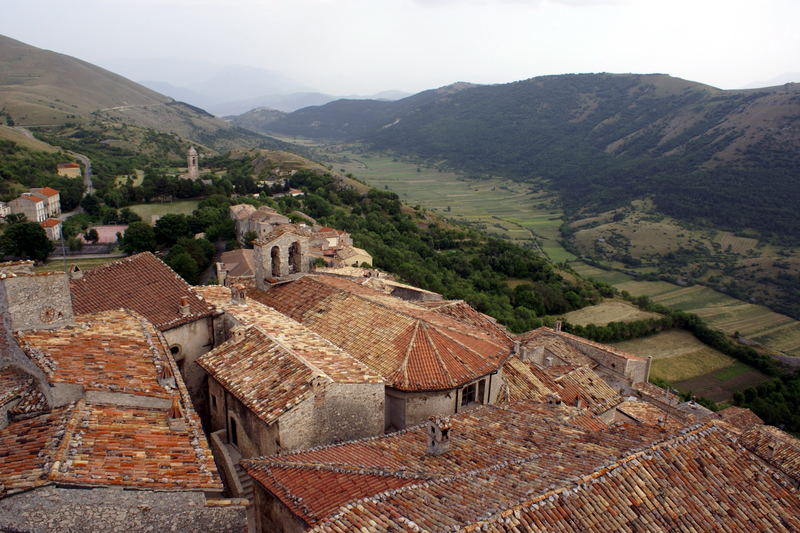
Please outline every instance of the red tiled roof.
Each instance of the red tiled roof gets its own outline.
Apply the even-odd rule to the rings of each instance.
[[[764,424],[764,421],[749,409],[732,406],[717,412],[716,416],[740,430],[745,431],[755,426]]]
[[[53,410],[46,414],[11,423],[5,428],[0,430],[0,498],[3,494],[3,486],[8,493],[25,490],[49,483],[48,476],[55,457],[63,439],[66,426],[70,418],[72,411],[71,406]]]
[[[777,468],[800,484],[800,440],[772,426],[757,425],[742,434],[738,441],[743,446],[773,466]]]
[[[417,522],[416,513],[438,517],[433,522],[417,521],[424,530],[440,531],[472,514],[485,514],[485,508],[523,500],[532,490],[546,490],[553,484],[587,472],[624,452],[657,438],[659,433],[645,428],[619,428],[598,432],[560,421],[551,410],[511,406],[505,409],[486,406],[450,417],[450,451],[438,456],[426,454],[427,423],[385,436],[261,459],[243,461],[243,466],[260,483],[283,501],[307,523],[313,526],[331,516],[331,511],[364,497],[361,492],[341,490],[320,493],[309,491],[306,484],[313,483],[312,476],[332,472],[338,485],[345,484],[339,477],[352,476],[352,483],[369,483],[373,495],[382,494],[377,500],[389,499],[400,493],[409,495],[399,509],[393,506],[380,516],[371,516],[376,521],[389,520],[388,525],[399,525],[393,520],[403,516]],[[343,530],[352,530],[352,524],[342,523]],[[510,469],[507,476],[499,475],[504,469]],[[436,521],[447,517],[448,523]],[[425,487],[435,491],[427,494]]]
[[[44,221],[40,222],[40,226],[44,228],[54,227],[60,225],[61,223],[62,222],[58,219],[54,218],[49,218]]]
[[[626,416],[623,420],[626,421],[633,420],[638,423],[645,425],[673,430],[678,429],[687,425],[683,417],[679,417],[671,415],[654,405],[645,401],[625,401],[616,405],[616,410]]]
[[[714,421],[672,434],[645,427],[623,426],[594,431],[560,423],[557,418],[488,407],[450,417],[451,450],[437,457],[425,454],[426,425],[382,437],[267,458],[243,461],[244,468],[317,532],[366,531],[403,531],[412,528],[423,531],[673,531],[703,531],[711,525],[725,531],[796,531],[800,526],[797,490],[783,473],[768,466],[737,444],[725,425]],[[327,492],[318,480],[322,476],[336,489]]]
[[[313,393],[312,382],[317,376],[313,369],[258,328],[254,326],[247,329],[240,338],[235,337],[204,355],[197,361],[200,366],[267,424],[273,423],[279,416],[297,405]]]
[[[25,199],[30,201],[33,203],[37,203],[42,202],[45,200],[44,199],[37,196],[35,196],[31,194],[24,194],[19,197],[21,199]]]
[[[162,368],[169,365],[168,358],[151,323],[122,309],[75,317],[75,326],[54,330],[34,330],[15,333],[18,343],[34,362],[47,376],[50,383],[67,383],[80,384],[87,390],[101,390],[142,394],[165,398],[171,397],[171,393],[158,383],[157,378]]]
[[[70,287],[75,314],[84,314],[113,309],[125,308],[133,310],[145,317],[161,331],[164,331],[212,315],[215,311],[193,292],[190,286],[164,263],[147,251],[122,260],[85,271],[82,278],[70,280]],[[189,312],[186,316],[180,314],[180,301],[181,297],[187,297],[189,306]]]
[[[557,332],[551,328],[542,327],[519,335],[515,338],[524,343],[537,343],[546,342],[551,339],[560,337],[566,339],[601,350],[609,354],[625,359],[637,361],[644,361],[645,359],[625,351],[603,344],[596,342],[561,331]]]
[[[439,390],[453,388],[497,370],[509,354],[511,343],[505,343],[480,330],[468,326],[451,318],[341,278],[329,276],[306,276],[296,281],[276,286],[267,291],[253,291],[252,297],[295,319],[343,349],[382,375],[391,387],[403,390]]]
[[[59,191],[54,189],[50,187],[43,187],[41,188],[37,188],[31,189],[32,191],[43,195],[49,197],[55,196],[60,194]]]
[[[15,367],[8,366],[0,369],[0,407],[19,397],[30,388],[34,381],[30,375]]]
[[[80,168],[80,164],[73,162],[69,163],[62,163],[57,165],[57,168]]]
[[[421,306],[433,310],[444,315],[449,316],[473,327],[480,329],[501,339],[511,339],[511,336],[505,327],[500,324],[494,319],[476,310],[463,300],[448,300],[446,301],[426,301],[416,302]]]
[[[236,277],[247,276],[254,276],[255,270],[254,253],[253,249],[239,249],[221,253],[220,260],[225,266],[224,268],[228,270],[228,276]]]
[[[195,289],[206,301],[212,304],[242,325],[255,325],[264,333],[287,349],[292,356],[317,369],[333,381],[341,383],[382,383],[383,379],[378,374],[343,350],[305,326],[270,307],[250,298],[245,298],[244,303],[232,303],[231,291],[228,287],[212,286],[203,286]]]

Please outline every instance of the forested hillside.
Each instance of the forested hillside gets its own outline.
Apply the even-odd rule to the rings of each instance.
[[[544,176],[560,194],[568,212],[599,212],[624,205],[636,198],[652,197],[660,211],[678,218],[702,222],[729,229],[752,228],[775,238],[800,242],[800,226],[795,205],[800,204],[800,190],[793,181],[800,158],[800,87],[794,84],[762,90],[726,91],[664,75],[585,74],[541,77],[504,85],[466,87],[458,91],[429,91],[397,102],[343,101],[298,111],[267,125],[271,131],[304,136],[364,141],[374,149],[390,150],[478,174],[498,174],[523,179]]]

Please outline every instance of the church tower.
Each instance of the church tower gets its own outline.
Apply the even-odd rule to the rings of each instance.
[[[191,179],[198,179],[199,175],[198,154],[193,146],[187,151],[187,156],[188,178]]]

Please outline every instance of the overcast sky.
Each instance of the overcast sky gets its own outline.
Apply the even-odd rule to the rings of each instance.
[[[180,84],[198,81],[215,66],[242,65],[273,70],[309,88],[333,94],[368,94],[390,89],[413,92],[454,82],[501,83],[540,75],[576,72],[660,72],[725,88],[736,88],[800,71],[800,0],[0,0],[0,33],[36,46],[72,55],[137,80],[148,79]]]

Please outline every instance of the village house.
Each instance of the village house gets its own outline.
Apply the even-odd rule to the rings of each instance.
[[[84,271],[75,270],[70,281],[70,288],[75,312],[83,314],[122,308],[133,310],[142,315],[154,325],[164,336],[169,345],[169,350],[175,360],[195,402],[195,408],[200,412],[205,412],[205,373],[196,365],[196,359],[215,345],[214,332],[214,319],[218,312],[200,298],[188,284],[165,264],[151,253],[145,252],[114,262]]]
[[[0,202],[0,219],[5,219],[7,216],[11,214],[11,207],[5,202]]]
[[[236,233],[237,237],[242,245],[246,235],[253,234],[258,238],[262,238],[267,236],[277,225],[292,223],[290,219],[267,206],[261,206],[257,209],[253,206],[249,204],[239,204],[230,206],[229,213],[236,226]]]
[[[49,187],[45,187],[41,188],[34,188],[30,190],[31,194],[40,198],[46,202],[46,208],[47,216],[51,218],[57,217],[61,215],[60,194],[59,191]]]
[[[49,530],[57,519],[58,531],[147,531],[179,528],[183,531],[210,531],[239,532],[245,528],[245,501],[222,499],[223,488],[199,420],[162,335],[140,315],[124,309],[73,315],[65,273],[30,274],[12,265],[0,265],[0,305],[3,311],[0,364],[0,525],[13,531]],[[31,289],[42,298],[30,298]]]
[[[256,531],[268,532],[406,531],[489,531],[498,532],[703,530],[710,527],[728,531],[796,531],[800,526],[797,490],[800,473],[796,440],[773,427],[759,426],[746,432],[718,419],[672,428],[656,425],[606,424],[601,419],[561,404],[523,401],[506,406],[485,406],[445,418],[436,418],[385,436],[246,461],[242,464],[255,481]]]
[[[81,169],[79,164],[74,162],[68,163],[57,164],[57,174],[60,176],[70,178],[77,178],[81,177]]]
[[[220,256],[220,261],[215,264],[216,278],[219,284],[225,286],[230,286],[241,284],[251,288],[255,287],[255,266],[254,249],[242,248],[223,252]]]
[[[12,213],[17,214],[23,214],[28,221],[35,222],[42,222],[48,218],[48,203],[40,197],[31,193],[24,193],[20,196],[12,200],[8,203]]]
[[[49,218],[40,223],[40,225],[45,231],[47,238],[51,240],[56,241],[60,240],[62,236],[62,224],[60,220],[56,218]]]
[[[267,306],[246,297],[243,286],[233,287],[208,286],[195,288],[205,300],[224,312],[217,324],[216,338],[226,340],[198,360],[198,364],[207,372],[210,413],[209,427],[214,438],[225,444],[220,462],[228,478],[237,479],[233,472],[239,459],[381,434],[384,428],[384,381],[379,375],[336,346],[290,318]]]
[[[400,429],[418,423],[432,415],[443,416],[486,403],[494,403],[503,384],[502,365],[512,352],[512,342],[507,338],[500,338],[468,324],[339,277],[316,275],[306,275],[297,280],[250,292],[252,297],[290,317],[339,347],[380,374],[386,382],[385,429]]]

